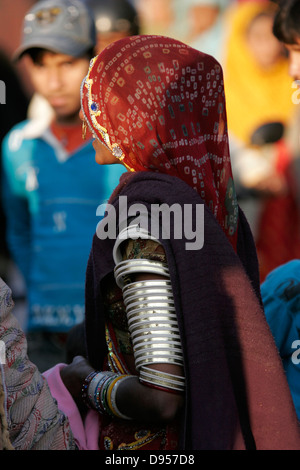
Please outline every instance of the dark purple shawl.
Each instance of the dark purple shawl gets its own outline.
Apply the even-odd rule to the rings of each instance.
[[[161,240],[166,252],[183,347],[187,388],[180,447],[185,450],[218,449],[300,449],[299,427],[280,359],[266,321],[261,304],[257,258],[252,235],[244,215],[240,212],[237,255],[210,210],[205,206],[205,228],[203,248],[197,251],[185,250],[186,239]],[[114,266],[112,251],[115,240],[99,240],[95,234],[87,269],[86,284],[86,336],[89,360],[95,368],[101,369],[107,351],[105,342],[103,305],[100,285],[105,276],[112,273]],[[109,201],[118,209],[118,195],[127,195],[129,206],[134,203],[140,203],[150,208],[150,204],[199,204],[203,203],[196,191],[177,178],[156,173],[142,172],[123,175],[120,184]]]

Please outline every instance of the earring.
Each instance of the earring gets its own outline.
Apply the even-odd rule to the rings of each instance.
[[[85,121],[82,124],[82,140],[86,140],[87,125]]]

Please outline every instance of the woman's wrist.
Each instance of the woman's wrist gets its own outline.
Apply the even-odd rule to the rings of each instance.
[[[123,381],[135,377],[131,375],[120,374],[109,371],[104,371],[102,372],[92,372],[84,380],[82,388],[82,400],[87,407],[95,409],[101,414],[124,419],[130,419],[132,418],[120,412],[117,406],[117,402],[116,397],[119,384]]]
[[[76,402],[78,403],[82,402],[82,387],[85,380],[87,376],[91,373],[95,371],[85,358],[78,356],[74,358],[72,363],[62,368],[60,372],[61,378],[65,386]]]

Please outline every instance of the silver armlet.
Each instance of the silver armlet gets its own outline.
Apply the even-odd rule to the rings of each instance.
[[[147,367],[152,364],[171,364],[183,366],[183,358],[181,342],[168,267],[164,263],[143,259],[121,261],[115,268],[115,280],[122,289],[126,311],[129,330],[133,346],[135,365],[140,375],[140,381],[156,386],[172,390],[183,391],[185,384],[184,377],[174,375]],[[160,279],[130,282],[130,276],[134,273],[153,273],[162,275],[166,279]]]

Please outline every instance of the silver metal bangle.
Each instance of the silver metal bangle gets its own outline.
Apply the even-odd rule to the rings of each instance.
[[[115,266],[114,272],[115,278],[117,284],[121,289],[124,285],[124,278],[137,273],[149,273],[156,274],[164,276],[169,277],[169,272],[168,268],[165,264],[151,260],[145,259],[129,259],[121,262]]]
[[[140,371],[140,376],[139,378],[140,382],[144,382],[160,386],[164,388],[168,388],[172,390],[176,390],[182,393],[185,389],[185,379],[184,377],[160,371],[145,367],[142,367]]]
[[[117,284],[122,288],[123,296],[127,317],[128,327],[132,342],[136,369],[141,375],[141,381],[150,383],[179,391],[183,390],[184,378],[177,379],[171,378],[166,374],[148,372],[149,368],[144,366],[155,364],[171,364],[183,367],[183,358],[180,334],[168,268],[164,263],[142,259],[130,259],[117,264],[115,268],[115,276]],[[133,282],[129,280],[132,273],[145,273],[145,272],[163,275],[165,279],[157,279]]]
[[[123,295],[125,306],[129,302],[138,300],[142,300],[151,293],[154,297],[158,296],[161,298],[166,299],[173,298],[173,293],[172,289],[171,282],[167,280],[160,280],[159,284],[155,281],[141,281],[129,284],[123,287]]]

